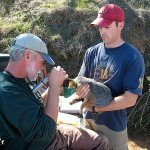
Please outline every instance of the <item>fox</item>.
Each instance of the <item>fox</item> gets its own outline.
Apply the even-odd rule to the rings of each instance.
[[[69,88],[76,87],[76,90],[82,86],[86,85],[84,84],[88,84],[90,85],[88,94],[87,95],[84,99],[74,99],[70,101],[70,105],[71,105],[80,101],[83,101],[80,108],[80,113],[82,113],[85,106],[89,104],[93,105],[97,107],[102,107],[107,105],[111,102],[112,98],[112,93],[109,87],[103,83],[97,82],[92,79],[84,77],[85,76],[77,76],[75,79],[70,81],[68,86]]]

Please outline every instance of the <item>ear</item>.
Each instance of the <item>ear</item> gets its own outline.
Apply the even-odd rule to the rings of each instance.
[[[125,23],[123,21],[118,23],[118,27],[122,30],[124,26]]]
[[[26,62],[30,57],[31,53],[31,51],[27,49],[26,51],[25,49],[24,58]]]

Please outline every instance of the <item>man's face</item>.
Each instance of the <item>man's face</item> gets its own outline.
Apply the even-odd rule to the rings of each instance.
[[[108,45],[108,47],[110,46],[111,48],[111,44],[113,46],[120,38],[121,31],[123,27],[123,22],[118,22],[118,26],[115,21],[113,23],[106,27],[99,27],[99,31],[103,41],[105,44],[107,48]]]
[[[36,54],[32,54],[29,61],[27,62],[26,69],[26,74],[29,79],[33,81],[35,81],[38,75],[39,71],[45,69],[44,64],[44,60],[42,56],[41,57],[40,53],[37,52]]]

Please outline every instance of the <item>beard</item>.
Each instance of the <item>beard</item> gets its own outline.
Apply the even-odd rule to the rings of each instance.
[[[31,81],[35,81],[38,75],[39,70],[38,72],[36,69],[35,61],[34,61],[30,64],[28,64],[30,65],[26,67],[27,78],[31,80]]]

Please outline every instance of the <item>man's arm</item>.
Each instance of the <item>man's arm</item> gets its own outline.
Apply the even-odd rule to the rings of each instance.
[[[121,95],[114,98],[110,103],[110,104],[105,107],[99,108],[101,107],[95,107],[95,111],[98,112],[111,111],[118,110],[130,107],[135,105],[136,101],[137,101],[138,95],[134,94],[129,91],[126,91],[125,93]]]
[[[114,98],[107,106],[103,107],[95,107],[95,112],[100,112],[111,111],[118,110],[130,107],[135,105],[136,101],[137,101],[138,95],[134,94],[129,91],[126,91],[125,93],[121,95]],[[92,107],[93,106],[89,105],[85,108],[89,111],[92,111]]]
[[[64,81],[64,80],[68,78],[68,73],[67,75],[65,70],[64,72],[64,69],[59,66],[58,67],[54,67],[50,73],[49,76],[49,88],[47,101],[45,107],[45,113],[49,116],[54,119],[55,123],[57,121],[58,113],[59,98],[60,88]]]
[[[41,95],[42,99],[44,104],[46,104],[48,98],[49,86]]]

